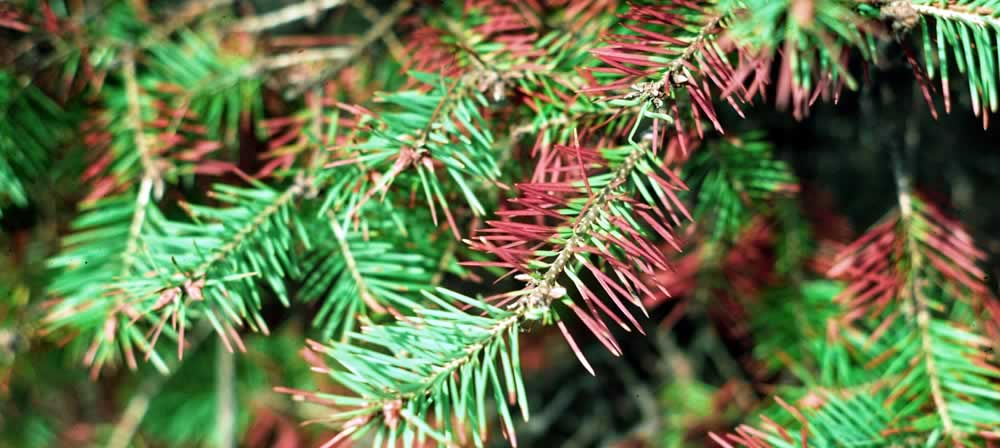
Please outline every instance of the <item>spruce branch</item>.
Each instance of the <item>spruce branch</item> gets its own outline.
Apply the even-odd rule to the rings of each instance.
[[[958,224],[945,217],[926,201],[910,192],[909,177],[896,156],[899,209],[842,252],[829,274],[850,280],[851,284],[837,299],[849,309],[842,319],[843,323],[871,333],[856,344],[872,359],[868,366],[877,366],[883,374],[901,376],[901,381],[891,387],[885,399],[899,425],[914,425],[920,418],[932,422],[918,427],[934,429],[939,436],[960,444],[989,434],[982,430],[1000,423],[1000,412],[995,411],[1000,394],[989,378],[995,378],[1000,370],[985,353],[990,343],[973,328],[988,290],[982,283],[983,273],[976,265],[983,256]]]
[[[557,282],[604,221],[623,184],[635,174],[648,149],[636,145],[625,154],[588,202],[588,208],[578,216],[547,269],[524,290],[513,293],[517,300],[503,308],[497,307],[438,288],[437,293],[461,305],[483,312],[479,315],[464,311],[430,293],[424,295],[438,307],[434,309],[420,307],[414,310],[417,317],[408,317],[394,324],[364,327],[362,333],[351,336],[352,340],[384,347],[384,352],[400,354],[393,357],[385,357],[353,344],[336,343],[328,347],[313,343],[313,350],[325,352],[345,367],[346,371],[328,370],[331,375],[363,398],[360,402],[343,396],[337,398],[300,391],[287,391],[303,398],[349,405],[357,409],[331,416],[331,420],[344,422],[341,433],[330,443],[368,431],[376,420],[380,421],[375,428],[377,445],[394,441],[398,431],[415,431],[409,427],[400,428],[404,421],[417,428],[415,432],[440,433],[440,442],[445,443],[454,436],[449,417],[430,407],[430,401],[462,400],[452,408],[459,414],[459,423],[466,418],[482,432],[485,428],[482,411],[483,391],[474,399],[462,397],[467,384],[477,383],[476,390],[481,392],[486,386],[486,376],[490,375],[507,436],[514,442],[509,415],[499,391],[504,385],[492,372],[498,362],[508,378],[507,387],[510,402],[517,401],[527,417],[520,376],[516,367],[516,337],[519,328],[534,320],[543,319],[553,301],[564,298],[566,292]],[[429,418],[423,409],[432,410],[442,428],[420,428],[420,423]],[[395,366],[376,374],[369,362],[375,358]],[[401,419],[402,411],[416,408],[416,420]],[[415,346],[410,334],[420,334],[421,346]],[[449,344],[446,349],[431,342],[439,340]],[[396,369],[404,369],[414,374],[392,373]]]
[[[347,215],[352,217],[378,192],[384,197],[392,184],[402,177],[422,188],[434,224],[438,222],[437,208],[441,208],[452,231],[457,237],[458,231],[445,191],[437,172],[441,166],[475,214],[485,214],[485,209],[470,186],[495,181],[500,174],[493,152],[493,137],[482,115],[482,110],[489,102],[473,87],[474,75],[451,79],[415,72],[410,75],[431,89],[426,92],[412,90],[385,94],[379,97],[381,101],[392,106],[378,116],[363,114],[358,119],[359,126],[366,126],[359,143],[348,148],[358,154],[355,158],[336,162],[328,166],[357,171],[366,179],[369,172],[379,172],[378,180],[366,186],[359,198],[353,200]],[[415,168],[417,177],[408,176],[411,168]]]
[[[304,301],[318,303],[319,309],[314,321],[324,339],[336,338],[347,341],[358,320],[364,322],[372,313],[389,314],[398,317],[411,314],[412,310],[420,307],[411,297],[421,291],[433,289],[435,258],[444,247],[439,241],[417,239],[415,235],[426,235],[433,232],[426,215],[395,216],[391,206],[374,206],[365,209],[364,229],[352,228],[350,217],[330,210],[310,228],[310,235],[315,242],[312,249],[304,254],[301,264],[305,278],[297,297]],[[406,233],[400,232],[400,227],[407,229]],[[455,270],[446,266],[451,273]]]
[[[747,425],[740,425],[732,432],[721,436],[715,433],[709,433],[710,438],[722,447],[729,448],[736,446],[751,448],[767,447],[780,448],[800,448],[804,446],[835,446],[847,444],[853,446],[893,446],[907,442],[905,436],[891,433],[892,417],[872,395],[874,388],[854,393],[838,391],[816,393],[803,398],[801,403],[792,404],[776,397],[777,407],[768,414],[778,416],[778,421],[764,416],[761,430]]]
[[[988,2],[979,2],[981,5],[974,7],[963,4],[972,2],[959,2],[942,4],[942,2],[911,0],[909,2],[914,12],[939,19],[962,22],[970,25],[974,25],[996,29],[1000,29],[1000,20],[991,14],[1000,4],[993,5]]]
[[[982,113],[984,129],[989,123],[985,108],[995,113],[1000,107],[1000,93],[998,87],[997,55],[990,51],[978,51],[978,49],[993,48],[1000,39],[1000,21],[996,17],[996,11],[1000,11],[1000,3],[991,0],[986,2],[967,0],[944,2],[929,0],[908,0],[884,4],[880,10],[883,17],[893,21],[895,29],[914,30],[919,25],[924,68],[920,67],[915,57],[910,57],[910,62],[925,91],[924,96],[930,103],[931,91],[928,80],[940,77],[946,112],[951,111],[950,73],[952,60],[959,73],[966,75],[974,114],[978,116]],[[922,75],[926,68],[926,78]]]
[[[658,286],[649,287],[637,276],[669,269],[662,252],[647,240],[656,235],[677,247],[668,221],[680,225],[678,214],[689,216],[672,190],[686,188],[651,151],[647,140],[643,145],[629,145],[601,152],[577,146],[555,146],[556,151],[544,156],[536,169],[537,182],[520,184],[521,196],[512,202],[519,207],[499,213],[504,220],[490,221],[480,237],[466,241],[472,248],[496,256],[499,261],[467,263],[471,265],[494,266],[522,272],[515,277],[528,283],[524,289],[497,296],[509,309],[549,321],[556,315],[550,304],[558,300],[567,305],[610,352],[619,355],[620,349],[602,319],[609,318],[623,329],[644,331],[624,303],[631,303],[645,313],[640,297],[653,295]],[[607,294],[607,304],[580,279],[586,273],[592,274]],[[559,327],[583,365],[592,370],[561,322]],[[567,278],[581,295],[580,299],[570,299],[560,281]],[[553,226],[529,219],[539,215],[557,220]]]
[[[163,102],[172,106],[169,133],[174,134],[184,118],[194,119],[207,130],[206,134],[213,140],[225,137],[225,142],[233,142],[242,117],[261,111],[262,107],[259,95],[263,82],[259,75],[273,69],[266,64],[275,63],[267,58],[256,62],[245,57],[230,53],[215,41],[216,37],[209,35],[200,35],[190,31],[179,32],[180,43],[164,43],[150,48],[150,83],[156,86],[158,96]],[[280,60],[276,63],[284,64],[286,60]]]
[[[192,273],[195,278],[204,277],[208,271],[217,266],[217,264],[230,258],[235,251],[240,249],[242,244],[250,238],[254,237],[262,226],[285,208],[291,205],[293,200],[302,195],[308,187],[302,183],[295,183],[280,194],[275,196],[273,200],[266,203],[248,219],[228,238],[226,242],[203,261],[192,269]],[[192,214],[197,217],[199,213],[188,207]]]
[[[523,315],[488,305],[480,301],[439,288],[435,294],[424,292],[430,306],[416,310],[415,315],[391,324],[364,327],[361,333],[353,335],[354,344],[334,343],[328,346],[310,342],[311,349],[325,354],[342,366],[336,369],[324,367],[319,369],[350,389],[355,396],[322,394],[278,388],[300,398],[348,408],[323,420],[341,423],[341,432],[327,443],[331,447],[343,439],[374,433],[373,446],[390,446],[400,440],[408,447],[429,437],[442,445],[451,446],[464,435],[468,425],[479,433],[472,440],[481,448],[487,425],[485,407],[486,393],[491,389],[508,438],[515,444],[512,422],[506,402],[517,403],[527,418],[527,407],[517,355],[517,335]],[[461,311],[458,306],[470,307],[470,311]],[[359,346],[359,341],[371,347]]]
[[[61,299],[49,312],[43,321],[50,330],[68,329],[81,332],[90,342],[83,360],[92,367],[91,373],[96,376],[104,365],[116,363],[122,356],[131,369],[138,368],[134,349],[139,347],[162,373],[166,368],[164,360],[152,350],[152,345],[142,334],[140,327],[132,324],[141,318],[140,306],[121,284],[142,274],[141,240],[158,233],[164,220],[149,199],[153,188],[152,180],[148,179],[140,185],[139,191],[98,201],[73,222],[74,233],[63,239],[63,252],[48,261],[48,266],[58,272],[49,288],[49,293]]]
[[[128,121],[133,134],[135,148],[139,155],[143,170],[139,191],[137,195],[135,212],[130,226],[129,235],[121,274],[122,278],[129,272],[131,264],[131,258],[136,251],[138,238],[144,222],[146,209],[153,194],[158,198],[162,196],[164,186],[158,163],[154,157],[153,151],[147,139],[140,97],[140,92],[136,75],[134,53],[126,52],[123,73],[128,104]]]
[[[224,209],[187,205],[195,217],[223,221],[196,225],[166,220],[151,204],[140,216],[147,216],[135,240],[114,241],[118,231],[128,236],[137,211],[129,206],[130,215],[122,215],[122,211],[110,208],[92,214],[115,219],[130,218],[121,224],[122,230],[92,230],[77,236],[83,242],[66,254],[52,260],[52,266],[65,268],[65,285],[56,282],[55,293],[72,294],[50,314],[49,320],[55,328],[71,325],[96,326],[94,339],[86,360],[97,370],[108,360],[113,360],[119,343],[130,367],[136,368],[132,345],[140,347],[161,371],[167,368],[154,347],[160,335],[164,333],[177,340],[178,359],[182,359],[187,345],[185,333],[193,317],[206,318],[231,351],[231,338],[242,346],[234,327],[249,323],[251,327],[267,330],[256,309],[260,306],[259,292],[247,277],[262,276],[286,303],[284,286],[277,280],[289,266],[286,254],[275,254],[274,247],[291,248],[291,232],[275,227],[280,216],[289,216],[290,201],[306,187],[294,185],[281,195],[266,189],[258,191],[218,187],[216,193],[223,201],[234,203],[242,199],[245,204]],[[127,268],[120,274],[104,274],[100,286],[74,291],[79,278],[91,270],[78,268],[79,258],[95,250],[100,241],[87,234],[110,237],[115,244],[99,248],[115,254]],[[96,321],[74,309],[82,305],[88,314],[102,313],[107,316]],[[108,269],[109,261],[92,259],[98,269]],[[94,222],[98,218],[84,215],[81,222]],[[150,182],[143,182],[143,192],[148,195]],[[97,223],[111,227],[113,221]],[[148,326],[149,332],[144,334],[139,330]],[[97,294],[107,299],[94,300]],[[127,252],[130,246],[138,253]]]
[[[230,71],[230,61],[223,62],[219,47],[190,32],[180,32],[183,44],[161,43],[140,54],[136,48],[127,48],[122,56],[121,85],[108,85],[100,92],[108,108],[85,129],[89,142],[105,153],[98,157],[84,173],[85,180],[96,180],[86,201],[91,201],[145,177],[153,179],[153,198],[160,198],[168,183],[175,183],[178,177],[195,173],[211,174],[218,169],[218,163],[204,163],[223,146],[219,139],[226,132],[235,133],[240,114],[253,109],[246,99],[256,91],[256,81],[244,80]],[[144,57],[143,64],[139,65],[138,57]]]
[[[357,286],[358,290],[358,294],[363,302],[373,310],[383,314],[386,310],[375,301],[370,292],[365,279],[358,266],[346,237],[346,233],[337,222],[337,219],[332,212],[328,212],[329,223],[339,246],[344,262],[346,269]]]
[[[774,160],[773,149],[761,133],[749,132],[738,136],[728,137],[707,143],[704,150],[694,153],[683,167],[683,178],[693,187],[691,200],[694,204],[693,219],[712,242],[731,242],[740,237],[742,232],[760,214],[769,215],[776,207],[775,200],[798,191],[798,182],[789,165],[781,160]]]
[[[701,52],[718,50],[714,43],[725,28],[726,21],[733,13],[732,9],[714,10],[706,3],[693,2],[687,5],[674,5],[658,7],[634,6],[625,17],[629,28],[641,33],[645,31],[641,27],[652,28],[643,34],[632,35],[616,34],[609,35],[611,46],[592,50],[593,54],[603,61],[618,64],[622,63],[633,64],[646,70],[628,70],[624,67],[619,67],[616,76],[628,75],[604,88],[592,87],[591,91],[600,91],[634,85],[642,79],[652,78],[652,82],[661,90],[684,85],[691,81],[691,72],[687,69],[702,58]],[[681,36],[665,40],[647,41],[641,38],[664,36],[669,34],[661,34],[660,27],[665,31],[677,31]],[[651,54],[658,51],[669,56],[654,59]],[[674,29],[669,25],[670,21],[682,24],[683,28]],[[616,44],[633,42],[633,47]]]
[[[594,230],[602,214],[607,212],[612,202],[616,197],[616,191],[631,175],[641,157],[646,154],[641,147],[635,147],[614,171],[610,182],[596,193],[585,213],[573,224],[570,236],[566,239],[553,262],[541,277],[541,282],[532,287],[533,291],[520,301],[515,308],[525,308],[548,307],[553,300],[559,297],[546,292],[552,291],[557,281],[584,242]]]
[[[260,294],[250,278],[255,277],[266,281],[284,304],[288,303],[283,278],[287,273],[297,277],[300,266],[294,261],[298,243],[310,247],[303,217],[297,212],[303,203],[316,196],[321,180],[316,177],[314,162],[308,174],[304,171],[282,190],[274,190],[254,180],[251,188],[244,189],[218,184],[208,195],[224,203],[225,207],[215,208],[179,202],[196,224],[173,221],[160,221],[157,233],[144,236],[142,242],[143,256],[138,272],[155,274],[143,277],[123,278],[120,285],[127,299],[154,323],[150,345],[154,344],[167,322],[179,339],[178,358],[183,357],[185,327],[189,324],[184,316],[207,318],[228,349],[232,350],[231,337],[242,348],[235,327],[249,323],[252,328],[268,332],[259,314]],[[322,160],[321,154],[327,150],[319,140],[311,148],[314,161]],[[337,129],[335,119],[326,136],[334,139]]]
[[[906,244],[909,257],[909,270],[906,275],[905,286],[901,289],[902,299],[914,305],[903,309],[915,315],[915,321],[919,332],[922,360],[925,365],[927,378],[929,382],[931,395],[936,411],[941,420],[943,436],[955,440],[963,437],[957,433],[941,385],[941,373],[938,369],[934,354],[934,343],[930,325],[931,318],[928,300],[919,282],[921,271],[924,267],[924,261],[920,244],[916,237],[917,229],[914,228],[913,203],[910,174],[905,170],[902,158],[897,152],[893,152],[893,171],[897,186],[897,192],[900,214],[901,231],[906,237]]]

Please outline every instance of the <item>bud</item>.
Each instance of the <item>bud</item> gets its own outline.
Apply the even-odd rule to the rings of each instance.
[[[686,74],[679,71],[671,73],[671,83],[674,85],[684,85],[688,83],[690,79]]]

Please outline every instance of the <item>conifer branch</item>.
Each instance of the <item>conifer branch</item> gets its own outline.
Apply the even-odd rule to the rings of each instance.
[[[407,446],[428,436],[445,445],[450,445],[468,425],[478,430],[476,446],[482,446],[488,417],[484,409],[485,394],[491,389],[507,435],[514,445],[513,425],[505,401],[518,404],[527,419],[527,405],[517,355],[517,333],[522,314],[509,312],[439,288],[438,295],[424,292],[430,306],[416,310],[416,315],[392,324],[367,326],[351,338],[356,344],[334,343],[327,347],[310,341],[311,350],[324,352],[341,365],[337,369],[319,368],[314,370],[326,372],[353,391],[356,396],[322,395],[304,391],[279,389],[302,398],[328,404],[341,404],[353,408],[333,415],[327,420],[342,423],[341,432],[327,443],[332,444],[358,433],[375,432],[374,447],[390,444],[401,438]],[[468,306],[479,313],[462,311],[456,306]],[[372,344],[372,348],[358,347],[357,342]],[[427,421],[433,412],[436,429]],[[446,414],[440,414],[442,404],[449,409]],[[370,364],[379,359],[380,367]],[[502,389],[507,391],[507,401],[503,396]]]
[[[692,62],[691,60],[702,47],[707,44],[709,39],[722,30],[723,20],[729,16],[730,12],[716,13],[698,30],[697,35],[686,44],[686,47],[681,54],[674,59],[664,70],[661,78],[661,82],[667,85],[672,82],[676,84],[682,84],[685,77],[671,78],[680,73],[684,66]]]
[[[267,189],[258,191],[219,187],[210,194],[230,203],[230,208],[217,209],[180,203],[195,219],[204,218],[219,222],[205,223],[195,226],[166,220],[157,216],[155,232],[141,235],[146,257],[134,257],[134,271],[112,283],[120,304],[111,311],[117,313],[123,306],[133,323],[145,316],[153,325],[151,341],[147,335],[141,338],[141,347],[156,360],[154,346],[168,320],[178,340],[178,359],[182,358],[185,348],[185,330],[190,321],[183,316],[207,318],[228,349],[233,350],[228,338],[234,338],[238,347],[243,346],[234,327],[249,323],[252,327],[267,330],[256,309],[260,306],[257,288],[246,277],[256,276],[266,280],[282,300],[286,301],[284,289],[279,280],[284,269],[294,269],[288,262],[289,253],[275,254],[275,249],[285,251],[291,248],[291,232],[277,228],[279,216],[288,216],[291,203],[307,189],[306,182],[297,182],[280,194]],[[154,276],[136,274],[152,272]]]
[[[638,162],[645,153],[643,148],[635,146],[622,163],[613,173],[612,179],[607,185],[597,192],[584,215],[579,218],[573,226],[571,236],[565,240],[554,261],[542,276],[541,282],[533,289],[544,293],[540,294],[530,294],[520,301],[515,308],[525,308],[546,307],[557,297],[547,293],[555,288],[557,281],[569,262],[573,259],[577,251],[584,243],[584,238],[590,234],[601,215],[606,212],[612,201],[616,199],[615,190],[630,177]]]
[[[872,357],[871,365],[879,366],[883,374],[902,375],[903,379],[892,388],[885,400],[901,425],[932,417],[940,434],[956,443],[963,443],[975,437],[989,437],[980,429],[1000,423],[1000,413],[994,412],[1000,397],[990,379],[1000,371],[984,353],[988,343],[972,326],[981,311],[977,305],[986,293],[981,272],[975,265],[983,256],[956,223],[945,218],[931,205],[911,193],[909,175],[903,169],[899,154],[894,152],[894,170],[898,187],[899,210],[843,251],[830,271],[831,275],[847,277],[853,283],[836,299],[849,306],[843,321],[845,325],[862,325],[872,334],[857,344]],[[944,223],[950,224],[954,237],[944,237]]]
[[[122,264],[119,276],[125,278],[130,274],[133,263],[133,258],[138,250],[141,234],[146,218],[146,214],[151,198],[154,179],[144,176],[140,184],[139,190],[136,196],[135,210],[129,228],[128,237],[126,242],[125,251],[122,255]]]
[[[361,154],[351,161],[351,169],[363,165],[362,174],[375,170],[383,170],[377,181],[365,189],[359,198],[349,208],[348,215],[353,217],[377,192],[386,195],[390,185],[411,168],[415,168],[434,224],[439,221],[436,211],[440,206],[453,233],[458,237],[458,231],[441,183],[437,176],[435,162],[439,162],[456,185],[475,215],[485,214],[485,210],[469,185],[476,185],[481,180],[494,181],[500,173],[493,155],[493,138],[488,128],[483,127],[483,119],[480,109],[486,102],[481,93],[472,89],[469,83],[475,79],[474,74],[452,79],[414,72],[410,75],[433,88],[428,92],[408,91],[386,94],[379,99],[385,102],[397,106],[399,110],[390,110],[376,117],[361,115],[358,125],[368,125],[367,139],[351,147]]]
[[[345,233],[341,226],[337,223],[337,219],[331,211],[327,213],[330,228],[334,234],[341,252],[347,270],[357,286],[359,296],[366,305],[377,312],[382,313],[386,311],[375,299],[370,292],[363,274],[359,270],[357,263],[353,255]]]
[[[977,50],[994,47],[1000,36],[1000,20],[995,15],[1000,9],[1000,3],[989,1],[960,0],[945,2],[933,0],[898,0],[883,3],[880,11],[883,19],[892,21],[894,30],[901,36],[919,29],[923,43],[923,68],[911,51],[906,51],[907,58],[922,89],[925,99],[935,114],[932,96],[934,90],[929,81],[939,76],[946,113],[951,111],[950,72],[952,61],[960,73],[966,76],[974,114],[978,116],[988,108],[992,112],[1000,111],[1000,93],[997,80],[1000,75],[997,68],[998,57],[995,52]],[[982,113],[983,128],[988,126],[988,114]]]
[[[527,311],[525,308],[497,322],[477,341],[467,347],[462,355],[452,359],[446,363],[433,369],[430,375],[425,377],[419,383],[419,389],[414,391],[401,393],[395,396],[392,400],[405,400],[426,395],[429,388],[443,379],[453,375],[462,367],[474,361],[478,361],[484,349],[502,337],[513,327],[522,321]]]
[[[302,195],[306,188],[305,184],[297,183],[287,189],[254,215],[241,227],[229,237],[227,242],[201,263],[191,270],[195,278],[203,277],[220,262],[230,257],[233,252],[240,248],[242,243],[254,235],[261,225],[271,218],[285,207],[291,204],[293,200]]]
[[[921,249],[915,235],[916,229],[913,228],[913,202],[910,177],[903,167],[903,159],[897,152],[893,152],[893,171],[896,179],[902,231],[905,236],[909,258],[909,268],[902,291],[913,305],[916,323],[919,333],[923,361],[930,386],[932,399],[937,413],[941,418],[943,433],[947,438],[957,438],[947,402],[942,391],[941,379],[934,356],[933,339],[930,328],[931,314],[927,300],[919,284],[919,280],[924,264]]]
[[[914,12],[924,16],[928,16],[943,20],[955,21],[987,28],[1000,29],[1000,19],[994,15],[996,11],[985,11],[982,9],[975,9],[956,3],[952,3],[941,5],[944,2],[935,2],[928,4],[923,4],[910,0],[908,0]]]
[[[586,91],[594,93],[625,89],[629,89],[628,93],[610,100],[614,106],[642,106],[635,124],[647,117],[677,126],[679,133],[684,133],[677,100],[688,100],[691,120],[701,134],[701,117],[707,118],[719,132],[723,131],[712,104],[709,82],[722,92],[722,98],[741,114],[739,103],[753,95],[739,84],[747,73],[740,73],[731,65],[731,54],[739,51],[732,42],[722,41],[719,37],[733,11],[725,8],[738,8],[740,2],[686,2],[680,4],[658,5],[633,5],[623,18],[630,33],[607,35],[607,46],[591,50],[595,56],[610,66],[599,69],[609,81],[594,80]]]
[[[549,307],[553,301],[563,296],[554,292],[558,286],[558,281],[567,266],[576,255],[579,248],[584,244],[584,240],[593,230],[601,216],[616,198],[616,191],[630,176],[640,160],[646,153],[644,148],[637,145],[614,171],[611,180],[600,190],[595,195],[585,213],[577,219],[572,228],[571,235],[566,239],[554,260],[542,276],[540,282],[531,286],[521,298],[509,307],[513,314],[497,322],[480,340],[467,348],[464,355],[454,359],[437,369],[431,377],[426,377],[422,384],[427,385],[434,384],[438,378],[451,374],[463,365],[477,358],[481,351],[493,341],[499,338],[513,326],[521,324],[529,314]],[[412,393],[397,395],[394,399],[405,399],[417,396]]]
[[[145,130],[140,95],[140,91],[136,75],[135,58],[134,52],[126,52],[124,59],[123,75],[125,83],[128,106],[128,115],[129,125],[133,133],[134,143],[143,167],[143,178],[148,178],[157,185],[157,192],[163,188],[159,186],[160,176],[151,148],[148,142]]]
[[[11,203],[21,206],[26,205],[29,201],[27,186],[44,172],[52,150],[57,145],[61,143],[68,124],[67,115],[61,108],[34,85],[6,70],[0,70],[0,209]]]
[[[13,128],[0,120],[0,193],[24,206],[52,145],[46,122],[51,103],[31,103],[34,93],[64,91],[69,111],[105,108],[83,141],[106,151],[87,169],[68,156],[65,169],[97,180],[59,255],[51,258],[49,330],[62,330],[94,371],[120,360],[136,368],[136,348],[160,370],[170,370],[154,346],[160,336],[177,343],[178,361],[189,347],[184,332],[216,330],[222,350],[199,351],[199,394],[215,394],[217,402],[192,396],[203,416],[217,419],[213,432],[186,423],[194,438],[234,445],[246,414],[235,396],[250,391],[232,353],[245,330],[268,332],[270,302],[306,302],[315,332],[305,354],[313,369],[339,385],[335,392],[290,392],[334,409],[319,420],[339,426],[329,447],[350,436],[366,446],[484,446],[487,435],[498,432],[515,447],[514,408],[529,418],[519,334],[539,325],[556,325],[588,373],[596,373],[566,325],[574,318],[615,357],[632,351],[615,341],[613,326],[640,333],[649,328],[637,313],[677,295],[727,314],[670,312],[701,327],[689,347],[740,391],[719,390],[712,403],[734,402],[744,411],[747,378],[773,373],[781,397],[762,431],[743,426],[716,442],[757,448],[849,445],[974,444],[1000,427],[1000,369],[983,332],[984,256],[959,226],[910,189],[908,174],[897,167],[899,209],[828,263],[820,243],[798,233],[808,221],[783,216],[778,201],[798,187],[788,163],[777,160],[760,132],[703,142],[705,123],[723,132],[717,108],[725,101],[738,113],[776,79],[777,106],[792,104],[797,119],[818,99],[855,86],[847,56],[869,60],[891,48],[880,33],[890,23],[900,44],[910,29],[921,25],[928,79],[940,75],[945,88],[951,66],[967,75],[974,109],[1000,107],[997,0],[687,0],[622,4],[612,0],[456,1],[435,5],[406,0],[374,8],[364,0],[308,0],[240,20],[208,11],[232,0],[208,0],[157,16],[140,0],[89,7],[35,1],[13,16],[0,5],[0,24],[53,43],[15,56],[16,67],[0,72],[0,115],[15,121]],[[129,445],[133,437],[159,442],[156,399],[176,394],[160,378],[143,381],[111,433],[112,447]],[[342,7],[367,21],[358,33],[285,36],[274,46],[266,34]],[[251,185],[237,187],[229,176],[207,193],[212,206],[179,199],[188,219],[168,220],[158,208],[162,193],[203,195],[200,176],[230,171]],[[480,281],[474,266],[524,282],[504,292],[481,288],[473,298],[444,288],[449,276]],[[777,372],[726,350],[726,336],[745,342]],[[241,173],[260,145],[267,145],[266,163],[250,179]],[[708,240],[676,264],[669,252],[694,245],[688,239]],[[814,279],[806,267],[815,267],[849,283]],[[20,149],[37,171],[19,178]],[[701,363],[677,383],[689,387]],[[737,329],[717,334],[704,324]],[[589,437],[600,426],[581,423]],[[9,314],[0,303],[0,326]],[[907,61],[919,64],[904,44]]]

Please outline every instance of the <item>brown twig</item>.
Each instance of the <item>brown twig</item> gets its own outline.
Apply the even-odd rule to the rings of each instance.
[[[246,18],[242,20],[235,25],[236,30],[247,32],[259,32],[276,27],[312,16],[346,3],[347,0],[309,0],[287,6],[272,12]]]
[[[400,0],[365,33],[358,42],[350,46],[346,57],[335,62],[329,67],[324,70],[315,78],[298,86],[291,88],[285,95],[286,99],[292,99],[298,97],[315,86],[336,75],[375,41],[384,36],[412,5],[412,0]]]

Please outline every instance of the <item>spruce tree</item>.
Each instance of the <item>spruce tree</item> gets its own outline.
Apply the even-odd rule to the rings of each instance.
[[[291,0],[19,0],[0,4],[0,238],[7,248],[0,256],[0,446],[281,446],[658,446],[673,447],[1000,446],[1000,302],[997,298],[1000,216],[990,205],[1000,190],[1000,161],[989,119],[1000,107],[1000,0],[473,0],[457,1]]]

